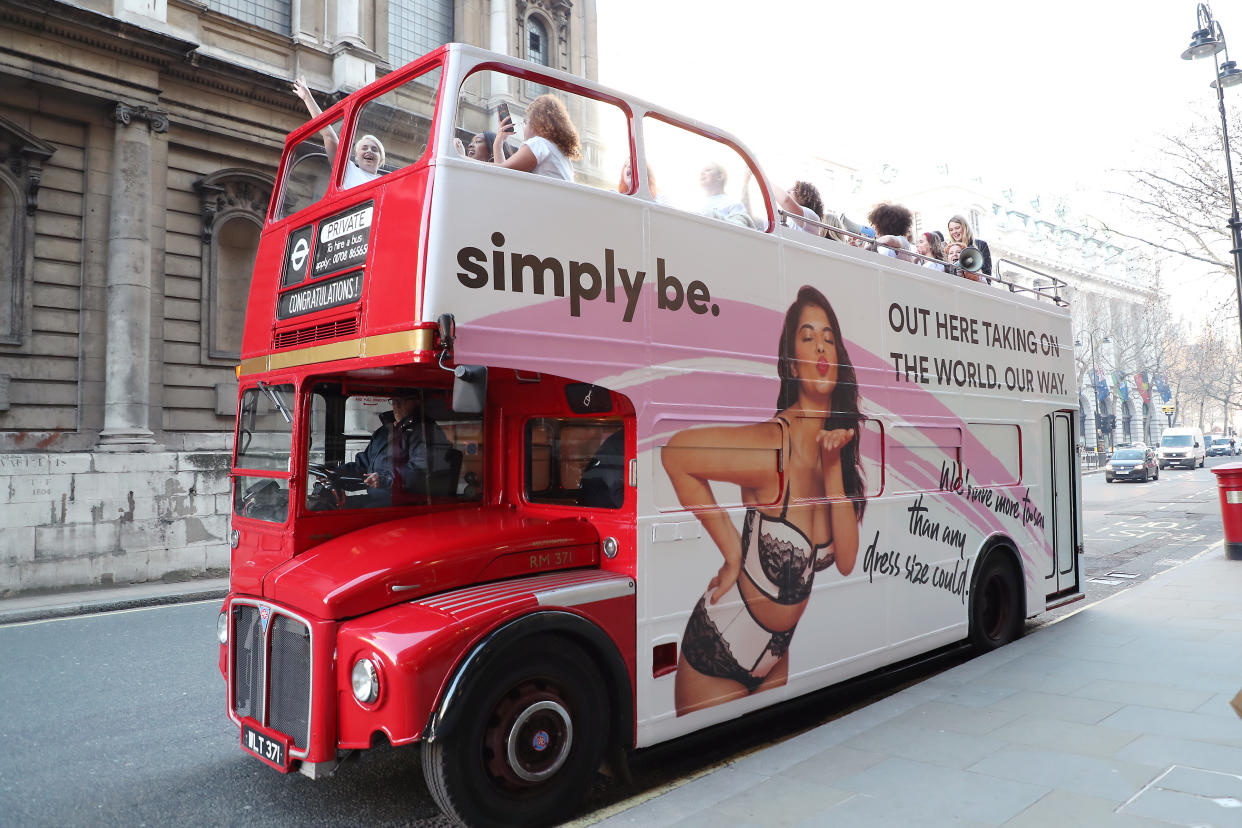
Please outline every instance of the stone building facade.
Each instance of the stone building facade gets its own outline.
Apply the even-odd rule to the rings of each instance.
[[[224,571],[228,564],[229,458],[240,336],[252,264],[285,134],[308,117],[289,82],[301,74],[324,106],[446,41],[466,41],[592,78],[596,77],[595,0],[50,0],[0,1],[0,284],[0,593]]]

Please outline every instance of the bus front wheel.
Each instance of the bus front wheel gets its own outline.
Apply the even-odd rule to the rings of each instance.
[[[1011,558],[1000,551],[994,551],[985,557],[972,594],[969,639],[977,653],[986,653],[1017,639],[1021,635],[1023,623],[1023,605],[1021,576]]]
[[[571,814],[589,788],[601,764],[608,731],[608,697],[601,676],[588,655],[575,645],[560,639],[541,638],[510,649],[491,664],[460,701],[467,713],[452,732],[423,744],[423,770],[428,787],[439,808],[468,826],[532,826],[559,823]]]

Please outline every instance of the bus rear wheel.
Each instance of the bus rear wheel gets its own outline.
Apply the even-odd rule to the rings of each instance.
[[[423,745],[424,776],[432,796],[443,811],[469,826],[533,826],[560,823],[574,811],[601,766],[608,730],[608,693],[588,654],[565,640],[541,638],[513,648],[498,658],[459,701],[465,714],[454,731]]]
[[[977,653],[986,653],[1013,641],[1021,635],[1023,623],[1023,606],[1021,577],[1013,562],[1006,554],[995,551],[985,557],[972,594],[969,639]]]

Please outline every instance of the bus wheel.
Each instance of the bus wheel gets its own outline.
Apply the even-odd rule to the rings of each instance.
[[[1023,622],[1021,578],[1010,558],[1005,554],[995,551],[985,557],[971,598],[970,641],[977,653],[986,653],[1017,639],[1021,634]]]
[[[574,811],[594,779],[602,761],[608,729],[609,704],[603,681],[586,652],[562,639],[539,638],[513,648],[498,658],[459,701],[466,715],[452,732],[423,745],[424,776],[433,798],[444,812],[470,826],[533,826],[560,823]]]

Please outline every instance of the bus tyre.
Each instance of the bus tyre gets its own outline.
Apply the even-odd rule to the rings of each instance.
[[[981,655],[1020,638],[1023,626],[1023,601],[1021,577],[1009,556],[1001,551],[993,551],[985,557],[972,592],[969,639],[975,651]]]
[[[543,637],[529,640],[497,657],[458,702],[466,714],[452,731],[423,746],[423,772],[432,797],[443,811],[469,826],[536,826],[560,823],[573,813],[601,766],[608,732],[609,698],[602,680],[590,657],[576,646],[560,638]]]

